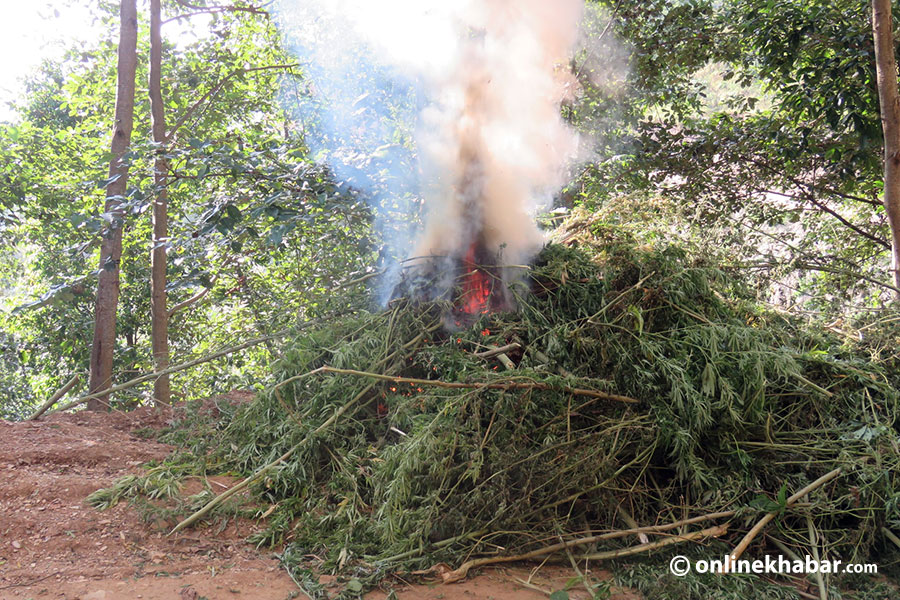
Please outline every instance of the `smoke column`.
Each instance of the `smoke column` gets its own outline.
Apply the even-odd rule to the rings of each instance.
[[[302,59],[309,88],[301,108],[309,146],[346,182],[369,191],[379,209],[380,226],[390,252],[397,258],[431,256],[462,257],[475,241],[507,263],[526,262],[540,247],[543,240],[533,215],[565,181],[566,169],[578,151],[577,135],[560,118],[560,104],[576,86],[567,65],[578,38],[584,0],[280,0],[276,3],[278,20],[290,48]],[[424,227],[414,235],[405,235],[400,224],[409,222],[408,213],[419,212],[424,204]]]

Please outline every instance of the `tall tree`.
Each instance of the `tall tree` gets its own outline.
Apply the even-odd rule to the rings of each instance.
[[[875,42],[877,77],[884,141],[884,182],[883,201],[890,226],[892,242],[892,268],[895,287],[900,288],[900,94],[898,94],[898,75],[893,34],[893,24],[891,10],[891,0],[872,0],[872,23]],[[896,295],[900,300],[900,291]]]
[[[150,0],[150,46],[149,91],[151,109],[152,133],[156,154],[154,169],[155,194],[152,213],[151,288],[151,329],[153,364],[156,371],[164,371],[169,363],[167,296],[166,292],[167,278],[166,266],[167,262],[168,222],[167,210],[168,206],[167,188],[169,167],[166,157],[167,133],[161,83],[162,45],[160,0]],[[168,375],[161,375],[154,383],[154,397],[158,402],[169,403],[171,394]]]
[[[117,88],[114,126],[111,145],[111,155],[105,210],[111,222],[102,235],[98,286],[94,312],[94,333],[91,354],[89,388],[92,393],[104,390],[111,386],[116,333],[116,317],[119,294],[119,274],[122,249],[122,231],[124,220],[122,205],[126,195],[129,165],[125,156],[130,145],[133,125],[135,86],[137,63],[137,15],[136,0],[120,0],[120,37],[117,59]],[[88,402],[88,410],[100,410],[106,405],[107,395]]]

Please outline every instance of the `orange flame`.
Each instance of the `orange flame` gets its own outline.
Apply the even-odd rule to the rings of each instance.
[[[464,273],[462,277],[462,286],[460,296],[460,312],[471,315],[490,313],[491,282],[487,273],[477,266],[476,259],[476,246],[474,242],[470,247],[467,254],[463,260]]]

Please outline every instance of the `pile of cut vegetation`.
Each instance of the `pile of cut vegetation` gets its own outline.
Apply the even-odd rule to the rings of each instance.
[[[747,557],[781,553],[887,565],[900,521],[897,373],[842,346],[840,341],[790,318],[760,309],[741,288],[739,277],[685,256],[677,247],[642,247],[620,232],[584,217],[572,220],[539,257],[531,273],[511,290],[518,296],[518,312],[486,315],[468,329],[448,333],[441,323],[448,306],[396,300],[384,311],[357,313],[314,326],[285,345],[273,369],[275,383],[251,403],[223,411],[202,435],[189,434],[192,452],[173,458],[172,473],[239,473],[266,511],[267,528],[255,541],[282,548],[284,565],[312,598],[328,597],[314,574],[334,569],[351,583],[338,594],[350,598],[388,572],[428,572],[449,581],[464,577],[471,567],[521,557],[585,565],[585,561],[618,560],[622,581],[660,598],[723,597],[795,597],[805,580],[707,576],[679,579],[666,576],[668,558],[642,562],[641,556],[671,545],[680,553],[712,558],[749,547]],[[148,487],[134,481],[94,498],[100,504]],[[178,527],[209,518],[228,504],[220,496]],[[853,580],[829,578],[816,585],[853,587]],[[748,535],[756,522],[774,517],[774,523]]]

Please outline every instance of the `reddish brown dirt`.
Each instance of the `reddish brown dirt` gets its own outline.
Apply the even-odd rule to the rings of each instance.
[[[232,524],[218,535],[197,530],[170,539],[157,529],[142,523],[138,513],[123,503],[106,512],[98,512],[83,502],[89,493],[109,485],[122,475],[140,472],[141,463],[166,457],[172,448],[131,435],[134,428],[162,425],[166,416],[144,409],[133,413],[53,415],[38,423],[0,423],[0,600],[30,598],[98,600],[119,598],[170,599],[205,597],[212,599],[225,597],[286,599],[297,588],[268,553],[261,553],[242,541],[252,531],[246,523]]]
[[[273,558],[272,552],[260,551],[243,541],[259,525],[247,522],[230,523],[223,532],[199,528],[169,538],[159,528],[142,522],[138,511],[124,503],[102,513],[85,504],[86,496],[130,473],[140,473],[143,462],[166,457],[173,450],[168,446],[139,438],[132,433],[137,428],[161,427],[170,416],[146,408],[130,413],[52,415],[37,423],[0,421],[0,600],[48,599],[61,600],[111,600],[116,599],[183,600],[238,598],[245,600],[276,600],[305,597]],[[463,583],[446,586],[406,586],[396,581],[399,600],[539,600],[548,597],[543,591],[560,590],[573,573],[560,569],[541,569],[533,574],[526,565],[509,569],[488,570]],[[384,600],[385,592],[374,592],[366,596],[371,600]],[[571,590],[572,599],[587,597],[585,591]],[[624,592],[613,597],[622,600],[638,598]],[[533,588],[520,584],[526,580]]]

